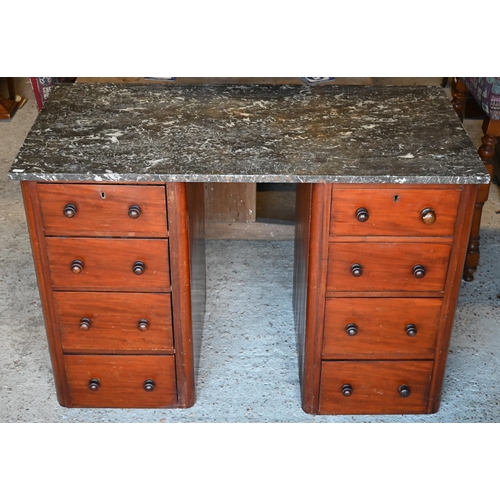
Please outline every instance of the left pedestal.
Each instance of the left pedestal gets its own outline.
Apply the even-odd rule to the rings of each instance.
[[[168,183],[149,184],[42,182],[23,181],[22,189],[59,403],[67,407],[167,408],[192,406],[195,401],[195,374],[200,345],[205,301],[204,202],[202,184]]]

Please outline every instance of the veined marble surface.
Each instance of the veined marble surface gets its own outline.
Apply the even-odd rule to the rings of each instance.
[[[63,84],[52,91],[9,172],[9,177],[14,180],[73,181],[114,181],[291,182],[471,184],[488,183],[489,176],[441,87],[358,86],[326,86],[322,87],[241,85],[188,85],[184,86],[105,84],[77,84]]]

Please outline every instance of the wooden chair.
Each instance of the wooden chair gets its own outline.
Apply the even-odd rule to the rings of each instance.
[[[16,94],[14,78],[12,77],[8,77],[6,78],[9,96],[6,98],[0,95],[0,120],[10,120],[15,114],[17,110],[22,108],[26,101],[26,98],[23,97]]]
[[[481,140],[482,144],[477,151],[491,177],[493,177],[493,166],[491,161],[495,151],[495,146],[500,135],[500,77],[461,77],[454,79],[452,93],[453,97],[452,104],[458,115],[463,121],[465,103],[469,93],[477,101],[486,116],[483,122],[482,128],[484,135]],[[472,281],[480,259],[479,243],[480,237],[479,235],[483,205],[488,199],[490,184],[480,186],[476,202],[463,276],[464,281]]]

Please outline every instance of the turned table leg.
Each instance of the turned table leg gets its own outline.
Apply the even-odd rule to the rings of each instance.
[[[464,115],[465,104],[468,92],[466,85],[459,79],[453,80],[452,91],[452,97],[453,95],[452,105],[459,117],[461,121],[463,121]]]

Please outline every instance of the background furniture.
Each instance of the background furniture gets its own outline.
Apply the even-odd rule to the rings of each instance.
[[[8,91],[8,99],[0,95],[0,120],[10,120],[15,114],[18,109],[22,108],[26,101],[26,98],[23,97],[16,94],[14,79],[13,77],[7,77],[6,79]]]
[[[500,135],[500,77],[464,77],[454,79],[452,104],[459,116],[463,121],[466,98],[469,93],[480,105],[486,116],[482,128],[484,133],[482,144],[478,150],[479,155],[483,161],[486,168],[492,178],[494,174],[492,162],[492,158],[495,152],[495,146]],[[477,269],[480,258],[480,230],[482,210],[484,205],[488,198],[490,185],[480,186],[477,196],[463,276],[464,281],[472,281],[474,273]]]
[[[54,86],[60,83],[72,83],[77,79],[74,77],[30,77],[30,81],[37,105],[38,110],[41,111],[43,108],[45,102]]]

